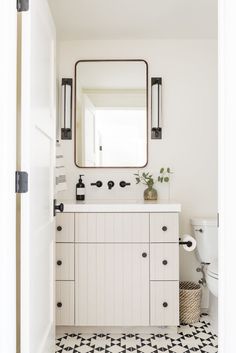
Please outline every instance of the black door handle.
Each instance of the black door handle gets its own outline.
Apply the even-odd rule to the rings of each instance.
[[[58,302],[57,305],[58,308],[61,308],[62,307],[62,303],[60,302]]]
[[[56,215],[56,211],[59,210],[57,211],[63,212],[64,210],[64,204],[62,203],[61,202],[58,206],[56,203],[56,199],[54,199],[53,208],[53,212],[55,217]]]
[[[61,212],[65,211],[64,210],[64,204],[62,203],[58,204],[60,205],[55,205],[55,210],[59,210]]]

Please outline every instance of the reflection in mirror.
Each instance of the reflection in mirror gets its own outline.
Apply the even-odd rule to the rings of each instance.
[[[142,167],[146,165],[147,161],[147,67],[146,61],[140,60],[109,60],[105,61],[77,61],[75,68],[75,82],[76,86],[75,103],[75,164],[79,167]]]

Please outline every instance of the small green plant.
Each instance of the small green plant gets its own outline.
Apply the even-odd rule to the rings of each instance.
[[[158,182],[163,183],[168,183],[170,180],[170,175],[173,174],[170,169],[169,167],[165,169],[165,168],[162,167],[160,170],[160,173],[158,177]]]
[[[148,172],[144,173],[146,172],[141,173],[139,172],[134,174],[135,175],[136,183],[137,184],[141,183],[148,186],[148,188],[152,188],[153,186],[156,182],[153,177],[153,175],[152,175]]]

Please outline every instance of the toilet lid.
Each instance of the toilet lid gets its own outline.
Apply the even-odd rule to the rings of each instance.
[[[217,219],[215,218],[193,218],[189,220],[193,226],[217,226]]]
[[[214,260],[210,263],[210,264],[207,269],[207,273],[212,276],[216,277],[217,276],[218,278],[218,260],[216,259]]]

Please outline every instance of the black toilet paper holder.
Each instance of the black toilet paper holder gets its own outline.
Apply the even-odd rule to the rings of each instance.
[[[181,238],[179,238],[180,242],[179,240],[179,245],[187,245],[187,247],[191,247],[192,246],[192,242],[190,241],[181,241]]]

